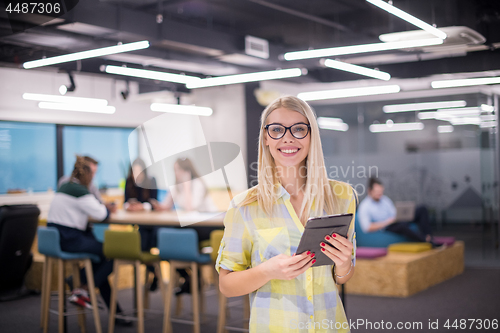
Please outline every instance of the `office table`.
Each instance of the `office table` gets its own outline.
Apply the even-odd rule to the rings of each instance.
[[[161,226],[180,227],[178,226],[188,227],[192,226],[197,227],[223,227],[223,220],[226,212],[221,212],[214,216],[214,213],[210,213],[171,211],[145,211],[133,212],[121,210],[110,214],[110,218],[103,223],[116,224],[133,224],[141,226]]]

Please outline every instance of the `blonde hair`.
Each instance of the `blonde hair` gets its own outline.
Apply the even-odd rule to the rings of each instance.
[[[317,217],[323,215],[323,210],[328,214],[341,213],[340,201],[336,196],[328,180],[316,116],[314,112],[309,105],[297,97],[291,96],[285,96],[277,99],[267,106],[266,109],[262,112],[259,138],[258,161],[258,185],[251,189],[246,197],[240,205],[241,206],[257,201],[267,215],[271,217],[274,203],[278,198],[279,179],[275,162],[270,152],[269,147],[265,145],[264,137],[268,134],[265,128],[267,117],[276,109],[281,108],[298,112],[307,118],[310,126],[310,146],[308,155],[306,158],[306,182],[304,192],[304,198],[299,213],[298,211],[299,218],[303,224],[307,221],[311,208],[314,208],[314,213]]]

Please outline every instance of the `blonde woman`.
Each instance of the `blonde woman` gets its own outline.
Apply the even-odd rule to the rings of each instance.
[[[220,291],[228,297],[250,294],[251,303],[250,332],[348,332],[349,326],[335,285],[347,282],[354,273],[355,256],[354,233],[354,217],[350,226],[347,239],[337,234],[327,235],[321,244],[322,250],[332,261],[332,265],[313,267],[315,253],[295,253],[308,217],[345,213],[355,213],[356,197],[352,189],[348,184],[328,179],[323,156],[318,127],[314,113],[307,103],[295,97],[287,96],[275,100],[262,112],[259,142],[258,171],[258,185],[235,197],[224,221],[225,230],[216,265],[220,275]]]

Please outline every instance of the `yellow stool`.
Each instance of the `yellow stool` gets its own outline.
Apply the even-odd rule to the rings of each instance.
[[[388,252],[395,253],[393,252],[415,253],[424,252],[432,249],[432,245],[430,243],[420,242],[404,242],[402,243],[398,243],[389,245],[388,248]]]

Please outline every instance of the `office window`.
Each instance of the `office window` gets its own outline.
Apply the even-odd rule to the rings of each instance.
[[[106,187],[108,188],[119,187],[120,183],[126,179],[130,163],[129,152],[129,135],[133,132],[133,128],[86,127],[83,126],[65,126],[63,129],[63,154],[64,174],[69,175],[72,171],[76,155],[87,155],[92,157],[99,161],[99,166],[97,174],[94,178],[94,182],[98,188]],[[134,132],[133,137],[130,141],[132,145],[131,149],[134,153],[133,160],[138,156],[138,144],[137,136]]]
[[[8,190],[43,191],[56,188],[56,126],[52,124],[24,123],[20,122],[8,122],[0,121],[0,194],[5,194]]]

